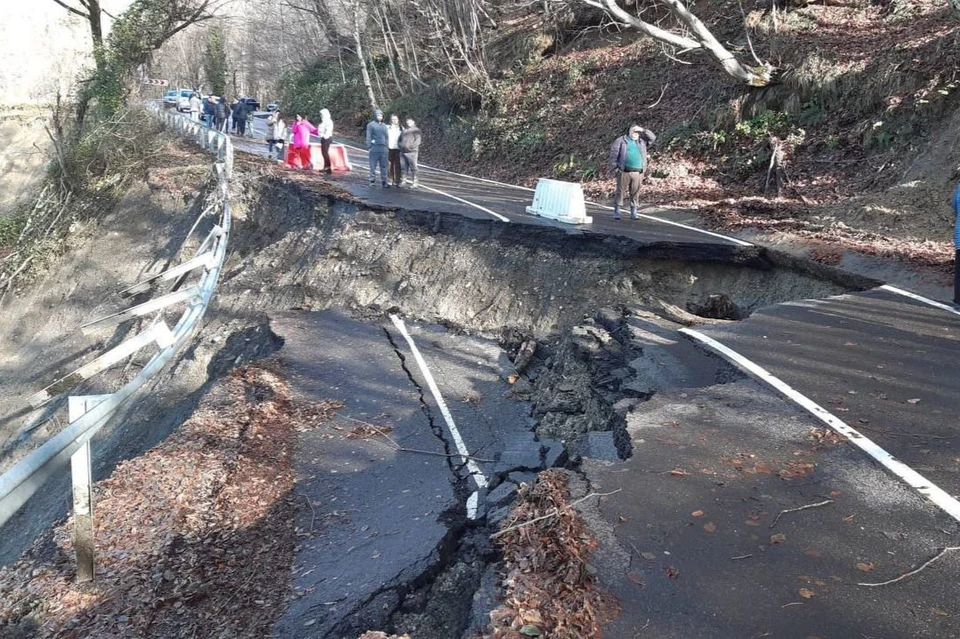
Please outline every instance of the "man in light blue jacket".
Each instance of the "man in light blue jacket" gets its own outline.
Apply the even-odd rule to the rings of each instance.
[[[371,187],[376,185],[376,167],[380,167],[381,184],[384,188],[388,187],[387,175],[388,155],[388,128],[383,122],[383,112],[377,108],[374,114],[374,119],[367,124],[366,131],[366,142],[369,153],[369,177]]]

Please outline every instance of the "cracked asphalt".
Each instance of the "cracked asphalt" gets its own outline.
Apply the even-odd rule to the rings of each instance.
[[[421,391],[427,386],[406,345],[389,322],[361,322],[337,311],[280,313],[271,316],[271,329],[285,341],[277,356],[287,372],[292,392],[300,399],[335,399],[346,403],[329,424],[301,434],[296,460],[299,497],[311,507],[300,509],[297,526],[300,536],[293,579],[294,599],[276,627],[278,637],[354,637],[365,629],[383,627],[412,587],[445,567],[466,524],[464,471],[459,457],[445,457],[456,452],[431,394]],[[494,342],[449,334],[444,328],[412,325],[409,329],[431,370],[472,455],[491,460],[498,457],[504,439],[514,432],[529,432],[526,404],[502,397],[508,386],[501,379],[502,354]],[[389,437],[403,448],[426,452],[400,452],[385,436],[354,438],[351,432],[366,423],[389,428]],[[489,473],[494,465],[481,462]]]

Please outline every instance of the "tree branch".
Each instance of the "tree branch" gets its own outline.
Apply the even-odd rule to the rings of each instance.
[[[87,20],[90,18],[89,14],[83,12],[75,8],[68,5],[61,0],[54,0],[52,1],[64,8],[70,12]]]
[[[702,48],[700,42],[663,29],[635,17],[619,6],[615,0],[604,0],[602,5],[585,0],[589,4],[605,9],[610,16],[624,24],[640,31],[651,37],[663,42],[687,49],[697,49]]]

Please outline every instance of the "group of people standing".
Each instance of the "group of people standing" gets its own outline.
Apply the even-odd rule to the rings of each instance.
[[[371,186],[375,186],[377,181],[377,169],[379,168],[381,186],[386,187],[399,187],[406,181],[414,188],[418,188],[418,155],[422,140],[422,135],[413,118],[408,117],[403,128],[398,115],[391,115],[389,124],[385,124],[383,111],[376,109],[373,119],[367,124],[365,137],[369,153],[369,177]]]
[[[398,115],[391,115],[389,123],[385,123],[383,110],[376,109],[372,120],[366,125],[365,138],[369,153],[369,178],[371,187],[377,184],[377,170],[382,188],[399,187],[406,183],[418,188],[418,157],[423,135],[412,117],[408,117],[402,127]],[[637,220],[641,185],[648,171],[649,162],[647,145],[656,141],[656,135],[651,131],[635,124],[629,127],[627,134],[617,138],[610,146],[608,164],[616,176],[614,219],[621,220],[621,210],[628,201],[630,218]],[[310,143],[312,134],[320,138],[324,172],[328,174],[332,173],[329,152],[333,137],[334,126],[329,110],[324,108],[320,110],[321,121],[317,127],[299,113],[289,128],[289,136],[292,153],[302,169],[313,169]],[[288,129],[278,109],[268,116],[266,139],[270,158],[283,159]],[[212,95],[202,109],[207,125],[223,130],[228,112],[224,101],[217,102]],[[248,114],[245,103],[237,101],[231,113],[238,133],[243,135]],[[195,93],[190,100],[191,115],[196,120],[199,116],[199,98]]]
[[[310,144],[312,134],[318,136],[320,140],[324,172],[328,174],[332,173],[329,151],[333,140],[334,126],[329,110],[324,108],[320,110],[321,122],[316,126],[298,113],[289,128],[290,147],[299,164],[301,169],[313,169],[312,152]],[[268,152],[271,158],[283,159],[284,155],[283,151],[288,137],[287,127],[279,110],[270,114],[267,119],[266,141],[268,145]]]
[[[246,102],[235,99],[229,108],[225,97],[219,99],[212,95],[208,96],[205,100],[201,100],[197,93],[193,93],[189,100],[189,111],[192,119],[199,122],[202,116],[204,125],[226,133],[228,125],[233,133],[243,136],[246,131],[246,123],[249,116],[249,108]]]

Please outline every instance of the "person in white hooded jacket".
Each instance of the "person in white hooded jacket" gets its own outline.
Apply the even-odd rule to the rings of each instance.
[[[268,155],[273,158],[275,148],[277,152],[277,159],[283,160],[283,154],[286,132],[286,125],[278,109],[270,115],[267,120],[267,128],[266,141],[268,144]]]
[[[318,126],[318,133],[321,143],[321,152],[324,164],[324,171],[327,175],[332,173],[329,151],[332,140],[334,129],[334,125],[328,109],[325,108],[320,110],[321,121]]]

